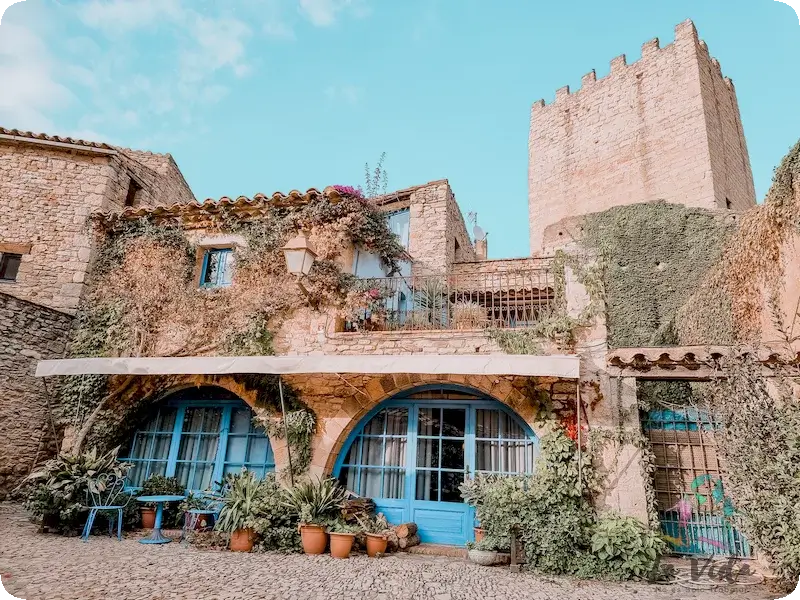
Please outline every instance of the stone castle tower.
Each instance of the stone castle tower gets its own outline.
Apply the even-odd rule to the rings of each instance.
[[[560,243],[558,223],[563,219],[600,211],[616,206],[661,199],[694,207],[741,210],[755,204],[754,184],[733,81],[723,76],[719,62],[711,56],[690,20],[676,26],[674,42],[661,49],[657,38],[642,45],[642,58],[628,66],[624,54],[612,60],[610,75],[598,80],[593,70],[582,78],[582,88],[570,94],[569,86],[557,90],[555,102],[548,105],[541,99],[532,106],[529,142],[529,209],[531,252],[535,254]]]

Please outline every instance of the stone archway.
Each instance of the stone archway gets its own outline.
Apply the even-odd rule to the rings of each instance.
[[[535,378],[512,376],[413,374],[399,373],[388,375],[355,375],[343,376],[331,375],[285,376],[284,379],[298,390],[304,403],[316,413],[318,423],[317,432],[312,443],[313,451],[310,475],[319,477],[332,474],[335,461],[345,441],[362,417],[380,403],[408,389],[428,384],[459,385],[469,387],[506,405],[516,413],[539,435],[543,433],[541,428],[535,421],[537,406],[535,401],[525,394],[532,382],[534,388],[555,397],[569,397],[565,404],[574,403],[576,381],[550,377]]]

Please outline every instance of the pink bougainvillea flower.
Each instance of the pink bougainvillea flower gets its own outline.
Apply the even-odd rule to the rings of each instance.
[[[331,186],[341,195],[348,196],[360,199],[364,198],[363,194],[361,190],[352,186],[338,185]]]

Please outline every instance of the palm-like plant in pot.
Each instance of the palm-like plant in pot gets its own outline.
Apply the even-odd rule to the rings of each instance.
[[[322,554],[325,550],[328,539],[324,524],[339,515],[344,504],[346,492],[335,479],[330,478],[316,481],[303,481],[287,491],[284,502],[287,509],[298,516],[303,549],[306,554]]]
[[[252,527],[253,522],[256,517],[259,504],[262,499],[265,489],[261,480],[257,479],[252,472],[244,470],[242,472],[228,476],[226,481],[228,485],[227,490],[222,499],[222,508],[215,526],[216,529],[230,534],[230,551],[248,552],[252,549],[254,541],[254,535]]]

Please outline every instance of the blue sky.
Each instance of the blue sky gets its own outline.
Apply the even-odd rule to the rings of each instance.
[[[668,2],[482,0],[27,0],[8,9],[0,25],[0,125],[103,141],[173,154],[198,198],[323,187],[332,184],[364,184],[363,167],[385,151],[390,190],[447,177],[465,214],[473,209],[488,232],[491,257],[528,255],[527,210],[527,144],[530,104],[541,97],[552,101],[556,89],[564,85],[579,89],[581,76],[592,69],[605,76],[612,58],[625,52],[630,63],[639,57],[641,44],[654,37],[671,43],[674,25],[690,17],[736,86],[759,199],[767,190],[774,167],[800,135],[800,79],[795,75],[800,51],[800,25],[792,7],[770,0],[672,0]]]

